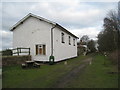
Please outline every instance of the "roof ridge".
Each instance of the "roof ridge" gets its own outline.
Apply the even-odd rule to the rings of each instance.
[[[20,20],[10,28],[10,31],[13,31],[20,23],[25,21],[25,20],[31,16],[42,20],[55,25],[56,23],[47,19],[36,15],[31,13],[28,14]]]
[[[77,38],[79,38],[73,34],[63,27],[57,23],[54,22],[42,17],[36,15],[31,13],[30,13],[28,14],[20,20],[10,28],[10,31],[12,31],[23,22],[28,18],[31,16],[36,18],[39,19],[40,19],[48,23],[55,25],[68,33]]]

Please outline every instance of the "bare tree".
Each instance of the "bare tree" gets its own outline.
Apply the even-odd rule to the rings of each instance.
[[[85,44],[89,41],[89,39],[88,35],[83,35],[80,40],[82,42]]]
[[[118,49],[118,44],[119,46],[120,42],[118,39],[120,36],[119,32],[120,30],[120,15],[119,17],[120,11],[120,5],[119,7],[120,1],[118,4],[118,9],[109,11],[109,12],[105,18],[104,19],[104,26],[103,24],[104,28],[103,31],[100,32],[98,36],[98,40],[99,48],[101,51],[112,51]]]

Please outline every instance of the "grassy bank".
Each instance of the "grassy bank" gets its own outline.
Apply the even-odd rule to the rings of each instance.
[[[66,66],[63,61],[59,63],[54,65],[42,65],[41,68],[37,69],[29,69],[25,70],[20,67],[20,65],[12,66],[3,67],[3,88],[50,88],[54,87],[54,86],[58,80],[65,76],[65,75],[70,73],[72,69],[78,67],[84,63],[81,61],[85,60],[85,58],[93,57],[93,55],[90,55],[86,56],[80,56],[77,58],[71,59],[66,61],[69,63]],[[116,69],[115,67],[111,65],[111,64],[107,59],[100,55],[95,55],[93,59],[92,64],[87,66],[83,71],[82,73],[78,73],[77,77],[73,77],[75,78],[70,81],[71,82],[66,83],[64,87],[85,88],[90,87],[88,88],[100,87],[104,88],[105,87],[109,88],[110,87],[117,87],[117,74],[111,75],[106,72],[111,71],[115,71]],[[106,60],[106,65],[108,66],[103,65],[104,61],[105,60]]]

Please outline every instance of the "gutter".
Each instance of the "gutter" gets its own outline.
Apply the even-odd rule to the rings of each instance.
[[[55,24],[53,27],[52,25],[51,32],[51,56],[53,56],[53,30],[56,26]]]

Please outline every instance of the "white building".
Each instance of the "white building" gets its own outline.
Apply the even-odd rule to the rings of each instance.
[[[44,18],[37,16],[33,14],[30,13],[22,19],[13,26],[10,30],[13,31],[13,48],[21,47],[26,48],[30,48],[30,55],[32,56],[32,60],[39,61],[49,61],[49,57],[52,56],[54,56],[55,60],[55,62],[70,58],[77,57],[77,41],[78,37],[73,34],[58,24],[54,22],[48,20]],[[19,54],[22,55],[24,54]]]

